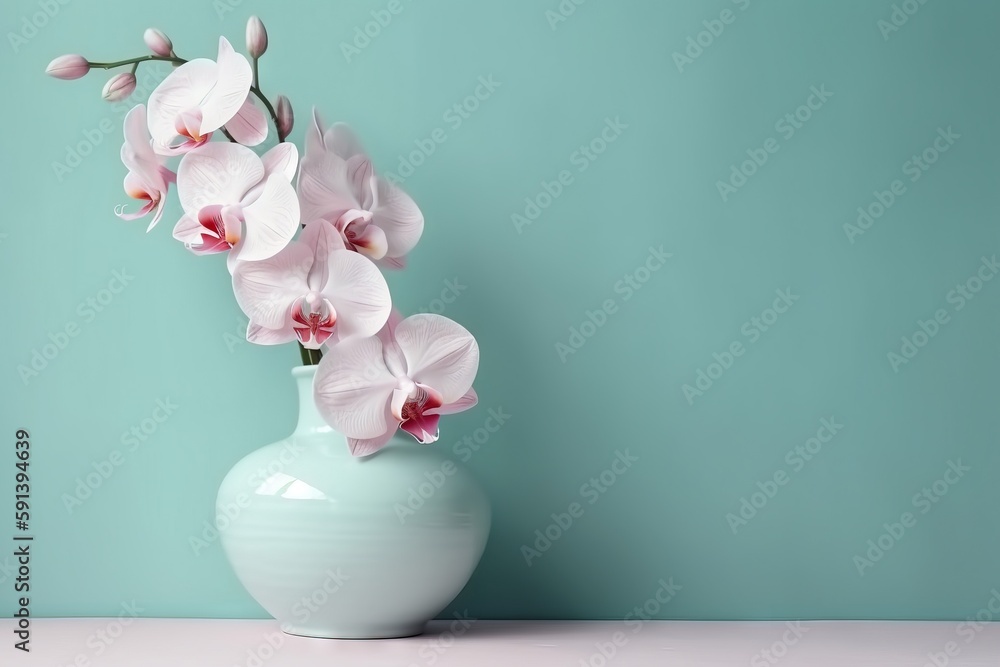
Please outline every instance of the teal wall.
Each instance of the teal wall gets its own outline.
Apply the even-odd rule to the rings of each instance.
[[[175,198],[153,234],[111,215],[124,198],[118,154],[124,109],[99,100],[104,73],[65,83],[41,74],[51,57],[71,51],[102,60],[141,54],[143,28],[160,26],[183,56],[214,55],[218,33],[242,46],[245,18],[259,13],[271,34],[260,72],[265,90],[289,95],[298,114],[297,143],[310,106],[355,125],[382,170],[396,172],[426,213],[427,230],[407,272],[389,279],[402,310],[441,309],[477,334],[482,348],[478,409],[446,420],[440,445],[475,470],[495,502],[495,523],[483,564],[453,607],[480,617],[620,618],[673,582],[672,598],[655,613],[662,618],[966,618],[985,606],[1000,581],[998,512],[1000,283],[991,264],[1000,253],[997,231],[999,4],[967,0],[903,1],[894,29],[892,1],[692,0],[670,2],[590,0],[557,23],[559,0],[408,0],[368,46],[346,55],[342,45],[390,1],[345,2],[16,0],[3,3],[0,81],[7,92],[0,247],[3,313],[0,507],[11,503],[14,430],[28,428],[32,443],[35,615],[111,615],[133,599],[148,616],[260,616],[264,613],[239,586],[216,541],[195,552],[222,476],[245,452],[285,435],[294,422],[293,347],[259,349],[237,339],[245,322],[232,297],[222,258],[194,258],[169,236],[179,211]],[[23,380],[18,369],[69,325],[76,333],[38,375]],[[65,506],[81,478],[110,465],[111,474],[80,505]],[[485,425],[492,409],[510,417],[477,451],[458,444]],[[446,139],[411,173],[399,161],[438,130]],[[150,422],[159,401],[176,405],[162,423]],[[127,275],[124,290],[105,293],[117,270]],[[552,518],[572,509],[576,517],[565,531]]]

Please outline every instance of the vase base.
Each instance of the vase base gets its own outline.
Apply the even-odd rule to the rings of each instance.
[[[302,626],[287,624],[281,626],[281,631],[289,635],[313,638],[362,640],[367,639],[389,639],[411,637],[423,634],[425,630],[425,622],[413,625],[354,627],[330,627]]]

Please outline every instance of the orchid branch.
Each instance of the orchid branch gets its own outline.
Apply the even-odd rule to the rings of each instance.
[[[248,19],[246,30],[246,38],[247,50],[251,58],[252,74],[252,84],[250,89],[258,98],[266,108],[275,126],[279,142],[283,142],[286,138],[279,123],[275,110],[271,103],[261,90],[259,76],[259,59],[266,52],[268,45],[268,35],[263,23],[255,14]]]
[[[113,62],[103,63],[87,61],[90,68],[110,69],[132,64],[137,65],[142,62],[149,61],[161,61],[170,62],[178,65],[186,63],[187,60],[173,56],[147,55]]]
[[[278,134],[279,142],[283,142],[285,139],[280,130],[276,113],[271,103],[262,92],[256,82],[256,75],[255,77],[255,85],[250,88],[250,91],[258,97],[267,110]]]
[[[146,55],[112,62],[95,62],[87,61],[87,65],[91,68],[110,69],[133,64],[133,75],[141,62],[156,61],[170,62],[176,65],[187,63],[186,59],[173,56]],[[254,85],[249,89],[261,102],[265,107],[274,125],[279,138],[279,142],[284,141],[285,137],[280,130],[276,113],[272,104],[259,87],[257,59],[253,59]],[[223,132],[231,142],[238,143],[223,127]]]

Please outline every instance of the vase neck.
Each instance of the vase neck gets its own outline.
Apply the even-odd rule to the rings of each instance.
[[[299,366],[292,369],[292,374],[296,381],[298,389],[299,411],[298,422],[294,434],[301,435],[312,433],[332,431],[331,427],[323,420],[315,404],[313,389],[313,383],[317,366],[313,365]]]

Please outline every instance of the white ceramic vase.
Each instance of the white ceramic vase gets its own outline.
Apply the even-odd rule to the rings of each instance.
[[[482,556],[490,528],[490,502],[472,476],[433,445],[421,446],[406,434],[398,435],[383,450],[369,457],[355,458],[349,452],[345,437],[324,423],[314,405],[312,386],[316,366],[302,366],[291,371],[298,384],[300,408],[298,425],[290,437],[255,451],[238,462],[226,476],[218,493],[217,516],[228,518],[219,528],[224,551],[243,586],[290,634],[330,638],[385,638],[417,635],[462,590]]]

